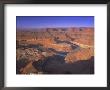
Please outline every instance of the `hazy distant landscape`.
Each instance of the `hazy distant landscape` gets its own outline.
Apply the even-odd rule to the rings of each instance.
[[[21,28],[17,27],[16,34],[16,74],[94,74],[94,27],[77,27],[73,26],[75,27],[51,27],[45,28],[47,27],[37,28]]]

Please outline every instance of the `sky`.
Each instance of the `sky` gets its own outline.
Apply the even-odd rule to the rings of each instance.
[[[94,16],[16,16],[16,27],[19,28],[52,28],[56,27],[54,28],[59,27],[94,27]]]

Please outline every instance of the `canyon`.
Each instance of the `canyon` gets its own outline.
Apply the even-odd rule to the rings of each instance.
[[[90,27],[71,27],[69,28],[46,28],[28,29],[17,29],[16,34],[16,73],[19,74],[93,74],[94,72],[94,28]]]

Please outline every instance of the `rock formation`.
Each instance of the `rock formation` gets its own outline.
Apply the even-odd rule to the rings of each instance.
[[[92,73],[88,71],[92,69],[90,68],[94,69],[93,62],[91,65],[90,63],[92,62],[89,60],[93,60],[95,59],[91,57],[94,57],[94,28],[88,27],[81,27],[77,28],[75,27],[72,27],[68,28],[45,28],[30,30],[17,30],[16,35],[16,68],[17,74],[29,74],[33,73],[37,74],[48,73],[82,73],[86,72],[87,73]],[[88,68],[88,63],[92,66],[86,71],[80,71],[82,70],[80,67],[81,64],[82,66],[82,68],[86,66]],[[80,70],[79,71],[75,71],[77,67],[80,68]],[[87,63],[87,65],[84,64],[83,63],[84,60],[84,63]],[[84,66],[82,65],[86,65]],[[69,70],[70,69],[72,70]]]

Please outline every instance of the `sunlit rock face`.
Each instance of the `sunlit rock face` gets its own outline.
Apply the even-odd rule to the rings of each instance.
[[[67,63],[71,63],[81,60],[89,60],[93,55],[94,57],[94,50],[90,48],[85,48],[87,49],[81,49],[76,52],[72,52],[68,53],[66,57],[65,56],[65,60]]]

